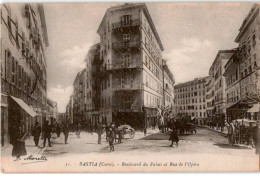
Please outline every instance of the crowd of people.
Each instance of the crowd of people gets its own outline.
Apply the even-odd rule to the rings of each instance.
[[[235,121],[236,122],[225,123],[225,125],[228,129],[228,137],[229,143],[232,147],[234,143],[235,144],[244,144],[251,145],[256,148],[256,153],[259,153],[260,145],[259,141],[260,137],[259,128],[259,121],[256,125],[250,124],[246,127],[245,124]],[[46,146],[46,141],[48,141],[48,146],[52,148],[51,141],[51,137],[53,133],[57,133],[56,134],[59,138],[62,131],[64,135],[64,143],[68,145],[68,139],[71,128],[69,124],[65,121],[61,123],[45,121],[45,122],[41,128],[39,122],[36,122],[32,130],[32,134],[34,142],[36,147],[39,147],[40,138],[42,135],[43,143],[42,149]],[[116,125],[113,121],[112,123],[104,125],[100,123],[95,126],[91,124],[88,130],[89,134],[97,133],[98,137],[97,144],[101,144],[102,138],[102,134],[106,133],[104,138],[105,138],[109,145],[110,151],[115,151],[114,143],[116,142],[121,143],[125,133],[125,129],[120,125]],[[181,135],[188,131],[196,130],[195,126],[191,126],[193,122],[190,122],[184,119],[173,119],[166,123],[164,127],[159,127],[162,131],[171,132],[169,140],[172,141],[171,146],[172,148],[174,141],[178,147],[179,140],[178,135],[181,134]],[[12,156],[16,157],[15,161],[16,160],[20,160],[20,156],[27,155],[25,144],[26,140],[30,135],[22,131],[22,127],[19,127],[13,134],[12,140],[11,144],[13,145]],[[80,138],[81,124],[77,123],[74,129],[78,138]],[[143,130],[145,137],[147,132],[147,128],[145,126]]]
[[[51,124],[48,120],[43,124],[42,128],[39,123],[37,121],[32,129],[32,134],[34,142],[36,147],[44,148],[46,144],[46,141],[48,141],[48,147],[52,147],[51,143],[51,139],[52,133],[56,133],[57,137],[60,137],[61,131],[63,131],[65,139],[65,144],[67,144],[67,142],[69,131],[69,124],[65,122],[61,124],[55,122]],[[25,141],[31,136],[23,131],[22,132],[22,128],[20,125],[16,130],[15,128],[13,133],[12,131],[11,143],[13,146],[12,152],[12,156],[16,157],[15,161],[20,160],[20,156],[28,155],[27,154],[26,148],[25,144]],[[41,147],[39,146],[40,138],[41,136],[43,140],[43,146]]]
[[[247,126],[242,122],[235,121],[234,123],[232,122],[226,124],[226,125],[228,128],[228,137],[229,143],[232,147],[235,144],[245,144],[250,145],[256,149],[256,153],[259,154],[260,145],[260,141],[259,122],[257,122],[254,126],[252,122]]]

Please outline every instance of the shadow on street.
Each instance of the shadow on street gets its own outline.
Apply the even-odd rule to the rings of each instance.
[[[251,149],[251,148],[243,146],[235,145],[231,146],[228,144],[216,143],[213,145],[220,147],[220,148],[233,149]]]

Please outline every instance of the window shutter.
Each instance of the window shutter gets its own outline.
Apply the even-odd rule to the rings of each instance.
[[[10,52],[7,59],[7,63],[8,67],[7,69],[8,73],[7,72],[8,77],[8,81],[11,82],[12,76],[12,68],[11,57]]]

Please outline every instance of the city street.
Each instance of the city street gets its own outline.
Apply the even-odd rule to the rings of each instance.
[[[217,153],[229,155],[241,155],[254,156],[254,149],[248,146],[238,145],[231,147],[228,144],[227,138],[220,133],[210,130],[203,128],[198,128],[197,134],[180,136],[180,141],[178,146],[169,147],[170,143],[169,138],[169,134],[163,134],[157,131],[149,132],[145,138],[142,132],[136,132],[135,138],[130,139],[126,136],[122,144],[115,143],[115,152],[110,152],[116,154],[145,154],[149,154],[155,152],[161,154],[169,154],[178,153],[182,154],[189,153],[206,153],[204,154],[212,153],[216,154]],[[74,154],[99,153],[110,153],[109,151],[108,142],[106,142],[102,134],[102,144],[97,144],[97,134],[93,132],[93,135],[82,131],[79,139],[74,133],[70,133],[68,142],[70,143],[65,146],[63,135],[59,138],[54,138],[52,141],[52,147],[47,147],[43,149],[42,154],[48,157],[63,155],[64,156]]]
[[[3,162],[8,165],[6,171],[16,168],[19,172],[29,171],[33,172],[37,171],[39,166],[36,164],[41,164],[45,172],[64,170],[70,172],[76,172],[80,169],[83,171],[93,172],[98,169],[97,164],[102,163],[103,170],[117,171],[119,166],[123,167],[123,163],[127,164],[124,168],[120,168],[121,171],[128,170],[128,164],[150,162],[149,166],[142,169],[153,170],[163,170],[161,164],[166,162],[171,163],[187,163],[182,167],[173,166],[170,168],[164,168],[164,170],[171,171],[171,170],[180,171],[190,171],[195,170],[189,163],[196,165],[196,172],[207,166],[207,170],[217,170],[220,166],[223,171],[235,169],[239,166],[243,168],[252,162],[250,169],[254,169],[259,165],[258,156],[254,154],[254,149],[250,147],[241,145],[230,147],[227,143],[227,139],[223,134],[204,128],[198,128],[197,135],[192,135],[180,136],[179,146],[170,147],[169,135],[158,132],[158,130],[149,130],[145,138],[142,132],[136,132],[134,139],[124,139],[122,144],[115,143],[115,151],[110,153],[108,143],[104,139],[104,135],[102,135],[102,144],[97,144],[97,135],[95,132],[92,136],[90,133],[82,132],[79,139],[74,132],[69,133],[69,144],[64,144],[64,137],[62,134],[60,138],[52,138],[52,147],[39,148],[33,147],[32,138],[26,142],[27,155],[22,157],[21,161],[14,161],[14,158],[10,157],[12,146],[5,148],[2,152]],[[55,163],[55,168],[50,169],[49,166]],[[37,160],[32,158],[38,158]]]

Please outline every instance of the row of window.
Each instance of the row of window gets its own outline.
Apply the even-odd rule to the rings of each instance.
[[[160,80],[162,80],[162,75],[159,69],[158,68],[151,59],[152,58],[149,58],[146,54],[145,57],[145,61],[144,63],[147,68]]]
[[[237,67],[236,71],[231,74],[230,73],[230,77],[229,75],[226,79],[227,88],[228,87],[233,84],[237,82],[239,79],[238,75],[239,77],[239,71]]]
[[[188,99],[178,100],[177,103],[179,105],[185,104],[198,103],[202,103],[203,102],[204,104],[205,100],[205,97],[201,98],[193,99]]]
[[[239,101],[240,96],[238,95],[240,95],[239,90],[233,90],[232,92],[228,93],[227,94],[227,103],[234,103],[238,101]]]
[[[180,106],[179,109],[182,110],[196,110],[201,109],[199,110],[203,109],[207,109],[206,108],[205,104],[201,105],[194,105]]]
[[[191,86],[190,86],[179,88],[175,88],[175,92],[178,93],[184,92],[191,91],[198,89],[204,88],[206,86],[203,84],[199,84]]]
[[[161,53],[159,47],[156,42],[155,38],[151,29],[146,19],[144,19],[144,23],[143,24],[144,30],[147,35],[146,35],[151,42],[150,44],[149,42],[149,47],[147,48],[150,48],[150,46],[153,47],[155,52],[154,52],[157,57],[155,58],[159,58],[157,59],[161,58]],[[147,41],[145,36],[145,45],[148,44],[148,39]],[[155,60],[159,63],[157,63],[158,65],[162,62],[160,61]],[[152,57],[154,58],[153,55]],[[151,53],[153,53],[152,51]]]
[[[35,42],[33,42],[34,40],[33,36],[35,36],[35,32],[31,32],[30,39],[32,38],[32,40],[27,40],[25,39],[25,35],[23,31],[19,33],[20,29],[17,20],[14,21],[10,16],[10,14],[8,10],[6,15],[7,17],[7,27],[9,34],[9,36],[10,40],[13,45],[15,44],[17,48],[17,50],[20,50],[22,54],[22,57],[25,57],[27,66],[29,65],[30,68],[36,73],[39,78],[40,82],[46,90],[46,69],[43,63],[42,59],[43,57],[41,52],[38,53],[38,60],[33,54],[33,50],[34,48],[34,53],[38,52],[38,50],[36,50],[38,45],[37,46]],[[35,31],[36,28],[32,28],[34,29],[30,29],[30,30]],[[37,61],[37,59],[40,63],[40,66]],[[27,6],[26,6],[28,11],[29,7]],[[4,20],[3,17],[1,20],[5,21]],[[38,37],[38,32],[36,36]],[[29,17],[30,17],[30,13],[28,12],[29,13]],[[3,6],[6,7],[6,5]]]
[[[193,97],[200,96],[204,96],[205,94],[205,90],[199,90],[201,91],[190,92],[186,93],[176,94],[177,99],[189,98],[195,96]]]
[[[147,92],[144,92],[144,96],[145,100],[144,101],[144,105],[151,107],[158,107],[163,104],[162,98],[160,98]]]
[[[148,74],[146,72],[145,74],[145,85],[150,88],[157,92],[157,93],[162,94],[163,94],[163,89],[161,85],[161,84]]]

